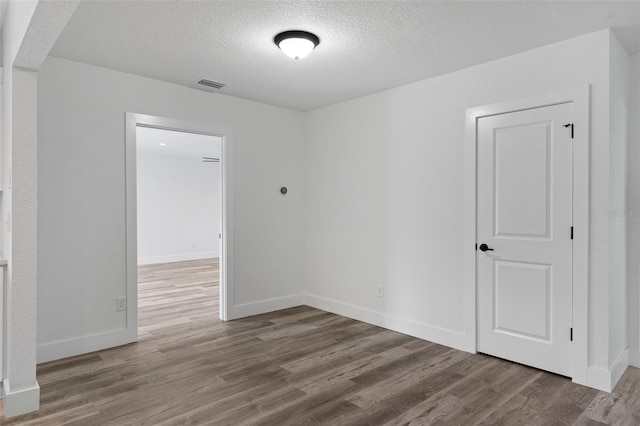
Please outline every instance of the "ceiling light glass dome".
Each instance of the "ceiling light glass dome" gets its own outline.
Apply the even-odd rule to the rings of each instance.
[[[288,56],[294,59],[301,59],[309,55],[314,48],[321,42],[317,36],[309,32],[296,30],[297,31],[288,31],[280,33],[274,37],[274,43]]]

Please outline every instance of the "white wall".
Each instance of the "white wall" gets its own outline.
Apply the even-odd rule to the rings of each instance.
[[[307,117],[306,179],[307,189],[307,289],[309,304],[385,325],[391,325],[406,332],[454,346],[464,347],[463,272],[463,195],[464,121],[466,108],[531,96],[578,86],[591,85],[591,158],[590,225],[591,256],[589,292],[590,302],[589,364],[605,371],[609,366],[609,222],[601,212],[609,208],[609,71],[610,31],[604,30],[402,87],[310,112]],[[385,286],[385,298],[376,298],[376,286]]]
[[[201,155],[174,155],[138,150],[137,163],[138,264],[149,264],[199,259],[215,258],[219,257],[219,238],[221,219],[221,167],[220,163],[202,163]],[[209,142],[213,145],[221,145],[221,138],[208,135]],[[178,140],[181,133],[171,132]],[[142,142],[138,136],[137,140],[138,146]]]
[[[39,389],[35,369],[35,340],[36,336],[35,319],[36,286],[35,265],[35,231],[32,220],[35,216],[35,205],[30,202],[34,198],[25,199],[35,188],[35,174],[30,176],[35,165],[35,157],[28,158],[35,150],[35,129],[29,129],[36,117],[36,87],[33,80],[35,73],[24,70],[14,71],[13,67],[31,20],[35,12],[38,1],[13,2],[5,5],[2,28],[2,50],[4,70],[2,120],[2,155],[0,175],[0,184],[2,188],[2,218],[2,255],[8,260],[2,310],[4,318],[3,347],[4,352],[2,373],[6,416],[17,415],[38,408]],[[25,215],[18,219],[16,230],[11,219],[15,212]],[[12,172],[18,176],[17,186],[10,185]],[[14,167],[14,151],[19,162],[18,167]],[[16,234],[19,238],[18,247],[13,247]],[[23,198],[14,204],[14,196]]]
[[[42,360],[94,349],[125,328],[125,313],[115,311],[115,298],[125,294],[125,112],[132,112],[229,127],[233,129],[234,259],[234,309],[247,314],[296,305],[301,302],[300,284],[303,280],[304,223],[303,212],[303,142],[302,113],[217,94],[213,94],[128,74],[50,57],[38,74],[38,146],[40,160],[38,166],[38,293],[38,359]],[[278,193],[282,184],[290,188],[286,197]]]
[[[610,190],[610,210],[616,213],[608,215],[610,240],[609,283],[609,324],[610,329],[609,348],[609,367],[614,370],[618,364],[628,365],[627,318],[627,220],[625,212],[627,205],[627,193],[626,189],[627,171],[627,147],[629,108],[629,57],[615,35],[611,32],[610,45],[610,128],[610,178],[609,182]]]
[[[640,367],[640,245],[640,53],[635,53],[629,58],[630,72],[630,96],[627,168],[628,172],[627,185],[627,246],[628,266],[627,270],[629,291],[629,342],[631,363],[636,367]]]

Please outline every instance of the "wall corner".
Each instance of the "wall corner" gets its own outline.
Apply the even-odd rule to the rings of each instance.
[[[15,391],[12,390],[9,380],[5,378],[3,385],[5,394],[3,402],[4,404],[4,417],[8,418],[17,416],[39,410],[40,388],[37,381],[27,388]]]

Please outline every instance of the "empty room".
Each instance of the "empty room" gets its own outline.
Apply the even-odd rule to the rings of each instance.
[[[2,283],[0,321],[1,425],[495,425],[499,424],[640,425],[640,1],[198,1],[0,0],[1,72],[0,230]]]

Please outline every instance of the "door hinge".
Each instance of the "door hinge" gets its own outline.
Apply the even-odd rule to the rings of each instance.
[[[569,127],[571,128],[571,139],[574,139],[574,125],[573,123],[569,123],[562,126],[566,128]]]
[[[574,237],[574,230],[573,226],[571,226],[570,231],[570,237],[573,241]]]
[[[570,341],[573,341],[573,328],[570,328]]]

